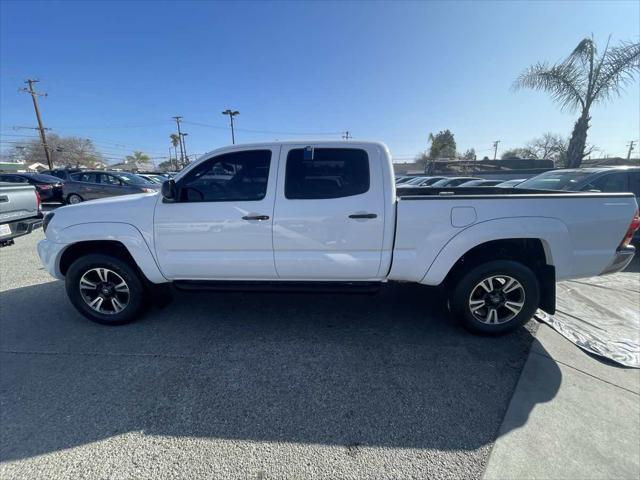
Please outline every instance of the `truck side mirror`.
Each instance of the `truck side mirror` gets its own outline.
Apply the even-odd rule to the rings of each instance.
[[[176,197],[176,187],[174,179],[170,179],[162,182],[161,192],[164,199],[170,202],[175,201]]]

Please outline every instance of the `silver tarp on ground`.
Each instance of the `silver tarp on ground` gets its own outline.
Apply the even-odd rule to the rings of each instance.
[[[636,272],[623,272],[612,275],[560,282],[557,286],[557,310],[555,315],[548,315],[541,311],[537,311],[536,318],[546,323],[572,342],[586,351],[602,356],[628,367],[640,368],[640,274]]]

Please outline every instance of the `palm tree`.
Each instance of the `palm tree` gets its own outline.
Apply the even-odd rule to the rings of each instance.
[[[602,103],[620,95],[626,85],[632,82],[635,75],[640,69],[640,43],[621,42],[619,46],[610,48],[608,41],[602,54],[598,54],[597,48],[592,38],[584,38],[564,61],[551,65],[545,62],[540,62],[530,67],[520,75],[514,83],[514,89],[528,88],[549,92],[553,100],[560,104],[562,110],[581,111],[580,116],[574,126],[567,152],[567,168],[578,167],[586,155],[585,148],[590,118],[590,108],[597,103]]]
[[[170,134],[170,138],[172,146],[174,147],[174,151],[176,160],[176,170],[178,170],[178,161],[177,148],[180,143],[180,138],[178,134]]]

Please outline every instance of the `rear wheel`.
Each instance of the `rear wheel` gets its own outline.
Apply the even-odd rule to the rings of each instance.
[[[91,254],[78,258],[69,268],[66,275],[66,290],[69,298],[78,311],[86,317],[95,322],[108,325],[118,325],[130,322],[139,317],[145,306],[146,294],[142,281],[137,271],[125,261],[109,255]]]
[[[83,202],[83,198],[79,195],[75,194],[70,194],[67,198],[67,203],[73,205],[73,204],[77,204]]]
[[[455,287],[450,302],[452,312],[457,319],[461,321],[464,327],[475,333],[490,334],[499,334],[512,331],[530,319],[538,308],[540,295],[538,279],[533,271],[526,266],[518,262],[506,260],[498,260],[478,265],[473,268],[463,276]]]

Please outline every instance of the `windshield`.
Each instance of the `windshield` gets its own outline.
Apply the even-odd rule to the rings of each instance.
[[[591,172],[577,171],[550,171],[529,179],[515,186],[515,188],[549,190],[559,190],[572,191],[588,177],[593,174]]]
[[[119,173],[115,175],[121,179],[130,184],[135,185],[148,185],[152,184],[152,183],[134,174],[128,173]]]

